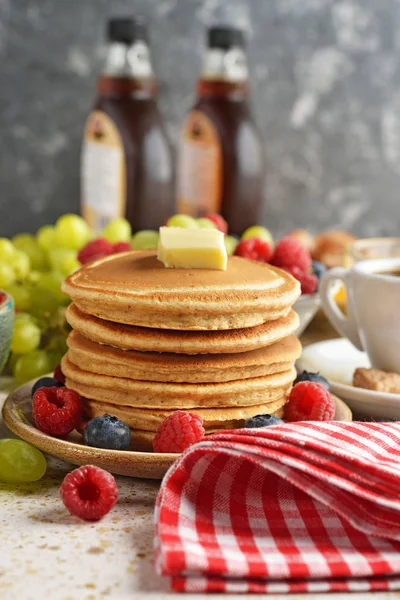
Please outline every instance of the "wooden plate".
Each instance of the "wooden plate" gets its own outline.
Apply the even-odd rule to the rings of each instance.
[[[34,423],[31,410],[31,397],[32,381],[19,388],[9,395],[3,406],[3,420],[7,427],[18,436],[46,453],[76,465],[93,464],[114,474],[151,479],[161,479],[179,455],[173,454],[162,454],[146,452],[106,450],[89,447],[82,443],[82,436],[74,431],[65,439],[54,438],[38,430]],[[335,421],[352,421],[352,415],[350,410],[343,401],[335,397],[336,405]]]

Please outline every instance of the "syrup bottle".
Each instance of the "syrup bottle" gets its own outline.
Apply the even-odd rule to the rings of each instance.
[[[262,145],[249,108],[248,70],[244,46],[244,37],[241,31],[225,27],[214,27],[208,30],[208,48],[205,55],[202,75],[197,87],[197,101],[187,117],[181,134],[178,159],[177,211],[195,216],[199,216],[209,212],[219,212],[228,221],[230,232],[240,235],[246,228],[259,222],[263,199],[263,183],[264,163]]]
[[[93,109],[86,123],[81,161],[81,210],[84,217],[95,231],[99,231],[111,220],[118,217],[126,217],[130,222],[134,232],[143,229],[157,229],[160,223],[164,223],[172,212],[174,199],[173,162],[170,146],[156,102],[156,84],[151,64],[147,28],[142,22],[131,19],[111,19],[108,24],[108,37],[109,43],[104,71],[97,81],[98,96]]]

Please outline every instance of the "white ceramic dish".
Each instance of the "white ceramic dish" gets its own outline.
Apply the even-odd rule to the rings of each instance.
[[[299,316],[300,320],[300,324],[296,332],[296,335],[299,336],[302,334],[311,322],[320,308],[321,304],[319,293],[311,294],[302,295],[296,302],[293,307]]]
[[[384,393],[353,387],[352,380],[354,370],[358,367],[370,367],[370,363],[366,354],[357,350],[346,338],[329,340],[310,345],[304,349],[302,355],[297,364],[298,370],[318,371],[330,382],[332,392],[344,400],[355,414],[355,418],[359,416],[370,417],[374,419],[400,419],[400,394]]]

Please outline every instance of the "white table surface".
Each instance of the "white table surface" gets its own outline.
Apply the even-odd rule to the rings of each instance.
[[[48,471],[39,483],[14,486],[0,482],[0,600],[130,600],[134,599],[161,600],[165,598],[198,599],[199,595],[170,593],[168,580],[157,576],[153,567],[153,508],[160,482],[116,476],[120,494],[117,505],[105,518],[94,524],[83,522],[69,515],[59,497],[59,489],[64,476],[73,466],[48,456]],[[294,600],[309,598],[341,600],[345,597],[354,599],[373,598],[398,599],[400,593],[373,594],[297,595],[289,597]],[[12,436],[0,421],[0,439]],[[245,595],[226,595],[225,598],[249,598]],[[0,407],[7,395],[0,390]],[[270,595],[271,599],[282,600],[282,595]],[[206,598],[222,598],[222,595],[207,595]]]

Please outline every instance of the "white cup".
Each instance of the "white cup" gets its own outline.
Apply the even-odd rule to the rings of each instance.
[[[387,258],[376,260],[366,260],[354,264],[351,269],[339,268],[332,269],[325,274],[320,283],[320,294],[323,308],[329,320],[339,333],[350,340],[355,347],[367,353],[373,367],[386,371],[400,373],[400,277],[388,274],[400,270],[400,258]],[[347,300],[347,316],[342,313],[334,299],[333,283],[339,281],[345,285]]]

